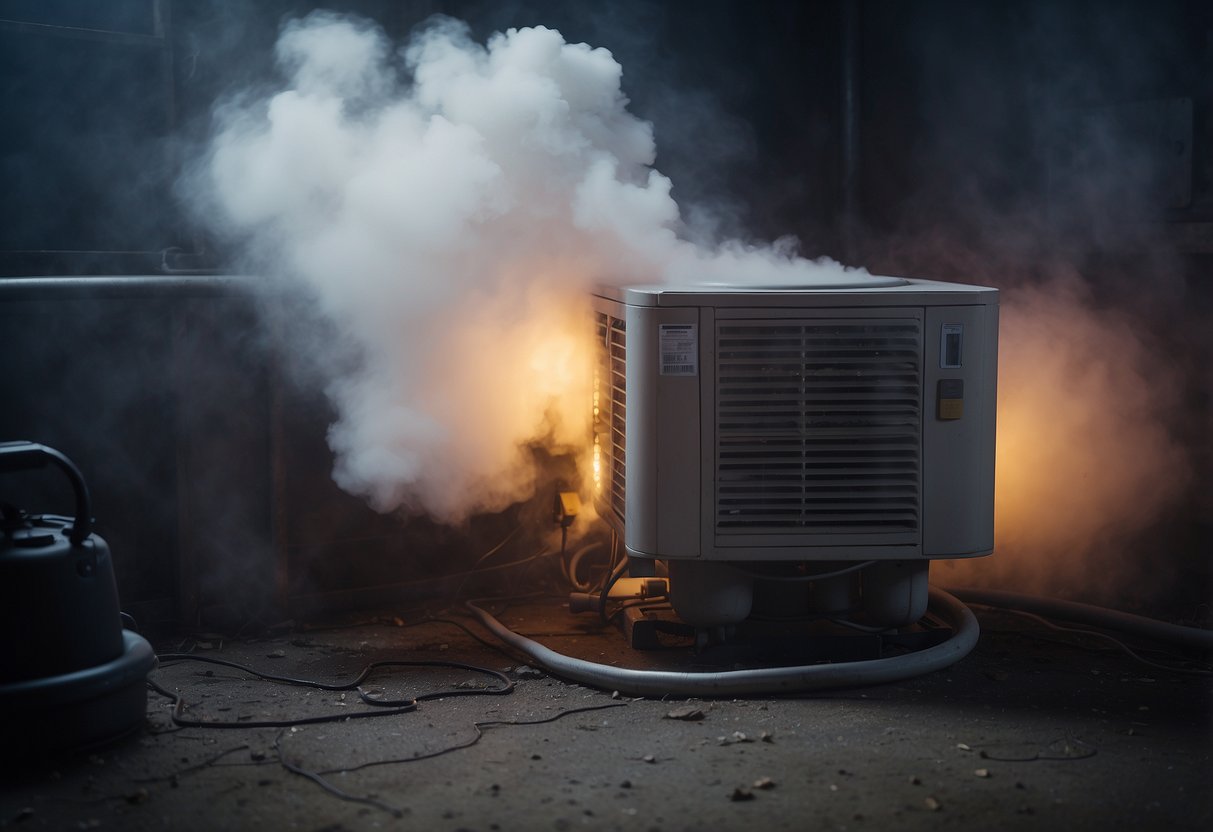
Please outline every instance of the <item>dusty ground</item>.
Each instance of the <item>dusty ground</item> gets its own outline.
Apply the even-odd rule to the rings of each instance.
[[[422,702],[414,713],[285,728],[172,728],[169,700],[150,693],[146,729],[123,743],[43,769],[9,774],[0,793],[0,826],[24,829],[298,829],[302,830],[415,829],[451,830],[574,829],[676,830],[725,829],[1213,829],[1213,686],[1205,679],[1150,668],[1113,651],[1057,643],[1057,635],[1016,617],[986,612],[979,648],[952,669],[894,685],[800,697],[737,701],[636,701],[535,674],[445,622],[399,627],[394,615],[342,629],[300,629],[272,638],[235,642],[176,641],[155,646],[248,663],[268,672],[331,680],[348,679],[369,661],[383,659],[459,661],[510,671],[516,687],[506,695],[461,695]],[[355,695],[254,682],[235,670],[181,662],[154,672],[161,685],[182,692],[189,717],[223,721],[274,720],[367,709]],[[553,605],[507,610],[504,621],[556,648],[599,661],[656,665],[688,653],[634,655],[615,630],[601,630]],[[467,671],[409,669],[375,676],[367,686],[390,698],[452,688],[463,694],[496,681]],[[364,803],[340,798],[301,772],[323,772],[325,782]]]

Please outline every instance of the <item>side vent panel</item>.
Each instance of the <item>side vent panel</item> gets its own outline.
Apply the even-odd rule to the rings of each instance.
[[[719,321],[716,330],[717,363],[716,530],[718,534],[764,534],[818,536],[918,533],[921,514],[922,325],[915,319],[840,320]]]
[[[597,313],[598,362],[595,375],[593,425],[595,478],[601,502],[622,521],[625,517],[626,470],[625,466],[626,386],[626,334],[624,320],[602,313]]]

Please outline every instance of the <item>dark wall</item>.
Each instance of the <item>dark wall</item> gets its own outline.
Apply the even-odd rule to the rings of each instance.
[[[960,237],[997,218],[1019,217],[1036,234],[1055,232],[1049,242],[1115,248],[1115,232],[1152,223],[1213,220],[1213,147],[1210,118],[1213,69],[1213,7],[1199,2],[950,3],[864,2],[862,215],[874,237],[903,237],[945,229]]]
[[[1138,598],[1160,591],[1194,609],[1209,599],[1213,523],[1213,449],[1208,426],[1213,422],[1213,158],[1213,5],[1193,1],[987,2],[864,0],[862,40],[859,261],[875,271],[993,284],[1003,289],[1004,311],[1032,292],[1068,286],[1083,301],[1057,304],[1074,312],[1074,323],[1118,327],[1125,343],[1140,344],[1144,363],[1137,389],[1123,389],[1127,401],[1149,389],[1159,405],[1145,417],[1161,427],[1185,458],[1173,477],[1191,477],[1186,495],[1133,539],[1114,542],[1137,561],[1138,584],[1119,579],[1120,592]],[[1107,471],[1145,451],[1129,442],[1107,449]],[[1089,568],[1089,584],[1096,585],[1113,569]],[[1073,367],[1072,385],[1085,384],[1084,367]],[[1138,370],[1118,365],[1112,372],[1128,379]],[[1108,506],[1109,514],[1135,507]],[[1068,475],[1061,463],[1055,477]]]
[[[561,29],[567,39],[609,48],[625,67],[625,88],[637,113],[655,122],[659,145],[658,167],[672,177],[687,218],[696,226],[764,238],[796,233],[814,253],[831,249],[832,209],[836,199],[837,3],[766,2],[752,5],[718,0],[696,4],[693,15],[679,5],[653,0],[611,3],[344,0],[326,4],[284,0],[249,3],[232,0],[120,0],[101,9],[74,2],[7,4],[0,18],[0,174],[10,186],[9,198],[0,200],[0,274],[146,273],[168,267],[220,266],[224,253],[207,251],[201,260],[190,256],[208,247],[172,189],[175,176],[205,142],[215,101],[273,80],[273,44],[282,21],[321,7],[369,17],[397,38],[436,12],[467,18],[479,37],[509,26],[543,24]]]
[[[860,215],[871,239],[860,260],[883,255],[889,238],[903,240],[944,229],[963,236],[995,215],[1042,219],[1085,245],[1101,231],[1095,225],[1126,219],[1191,223],[1213,219],[1213,157],[1210,150],[1213,8],[1194,0],[1072,2],[824,0],[820,2],[708,0],[693,6],[652,0],[611,3],[344,0],[326,6],[374,18],[398,38],[435,11],[467,18],[478,37],[511,25],[558,26],[568,39],[608,47],[625,68],[624,85],[636,113],[654,122],[661,169],[671,177],[685,214],[693,221],[714,220],[728,233],[767,239],[789,233],[801,236],[806,254],[840,254],[834,233],[840,204],[842,9],[855,8],[859,22]],[[164,248],[195,249],[200,243],[172,189],[176,174],[205,142],[214,102],[273,78],[272,47],[280,22],[321,5],[300,0],[262,2],[131,0],[102,4],[13,1],[0,14],[0,166],[7,188],[0,205],[0,274],[159,270]],[[88,263],[84,257],[33,258],[42,251],[145,253],[154,256]]]
[[[378,514],[334,485],[325,433],[333,415],[322,395],[293,385],[281,367],[279,345],[289,340],[264,325],[265,305],[277,303],[246,278],[131,276],[0,280],[0,354],[6,358],[0,437],[36,441],[62,451],[79,466],[90,488],[96,531],[112,549],[122,605],[145,625],[186,624],[234,628],[269,625],[293,614],[336,606],[431,598],[453,590],[459,582],[442,580],[505,536],[517,521],[519,510],[478,518],[455,530],[422,519]],[[73,492],[57,470],[10,473],[0,479],[0,499],[32,513],[74,514]]]
[[[543,24],[614,52],[635,112],[656,124],[659,169],[671,176],[692,235],[709,228],[754,239],[796,234],[806,255],[840,255],[843,11],[853,5],[858,15],[858,245],[852,260],[875,271],[1011,284],[1075,265],[1151,327],[1169,316],[1178,359],[1189,363],[1189,433],[1194,455],[1207,462],[1208,344],[1185,334],[1209,328],[1213,246],[1212,9],[1202,2],[991,2],[856,0],[673,3],[650,0],[614,3],[362,0],[334,5],[374,18],[399,37],[434,11],[466,17],[479,37],[505,26]],[[198,620],[199,610],[228,607],[230,619],[272,615],[273,600],[352,590],[439,574],[497,539],[511,518],[484,518],[459,531],[377,516],[332,486],[324,430],[331,415],[319,394],[294,388],[276,368],[275,335],[265,332],[257,301],[240,291],[197,296],[183,275],[179,291],[109,297],[49,289],[0,293],[0,352],[6,364],[0,436],[35,439],[59,447],[79,462],[94,487],[99,528],[114,548],[123,596],[159,616]],[[289,0],[168,2],[124,0],[107,4],[9,2],[0,14],[0,275],[137,274],[228,265],[176,200],[173,179],[205,140],[213,101],[271,77],[273,42],[280,22],[317,5]],[[57,482],[32,485],[30,508],[65,511]],[[1207,545],[1208,517],[1197,503],[1187,520],[1189,552]],[[1166,302],[1142,298],[1142,282],[1166,286]],[[1211,492],[1207,464],[1197,485]]]
[[[97,278],[89,280],[0,281],[0,355],[5,356],[4,406],[0,408],[0,437],[37,441],[62,451],[80,467],[90,487],[97,533],[107,540],[114,557],[122,600],[147,623],[195,617],[198,604],[227,604],[253,611],[273,596],[251,590],[259,583],[271,585],[268,364],[248,297],[202,278],[189,282],[140,277],[128,281]],[[0,486],[0,498],[33,513],[73,513],[72,496],[63,478],[49,471],[6,475]]]

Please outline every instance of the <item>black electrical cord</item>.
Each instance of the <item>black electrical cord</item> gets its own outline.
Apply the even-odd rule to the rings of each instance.
[[[477,721],[472,723],[474,734],[469,740],[426,753],[413,756],[369,761],[352,766],[327,769],[315,772],[319,775],[332,774],[344,774],[372,767],[415,762],[430,759],[470,747],[478,743],[483,736],[483,729],[488,727],[537,725],[550,723],[571,715],[619,707],[625,707],[627,703],[621,702],[610,703],[569,709],[547,717],[531,720],[505,720],[499,719]]]
[[[146,681],[150,688],[161,695],[173,700],[172,723],[181,728],[249,729],[264,728],[284,728],[305,725],[344,721],[353,719],[388,716],[415,711],[417,707],[416,703],[396,708],[385,708],[380,710],[356,711],[285,720],[237,721],[215,721],[190,719],[182,716],[187,706],[181,693],[168,690],[150,678]]]
[[[627,570],[629,564],[626,556],[613,568],[608,576],[604,580],[599,596],[599,612],[600,618],[603,623],[609,623],[610,619],[606,611],[610,591]]]
[[[631,608],[641,608],[647,611],[671,611],[672,607],[669,602],[658,597],[645,598],[637,597],[623,600],[609,613],[608,619],[612,621],[616,618],[625,610]]]
[[[474,733],[471,739],[427,753],[414,756],[374,760],[349,767],[312,771],[290,762],[285,758],[281,744],[285,734],[279,734],[274,744],[279,763],[290,772],[308,779],[332,795],[342,800],[372,806],[390,813],[397,818],[403,816],[403,810],[382,801],[371,795],[361,796],[352,794],[331,783],[324,775],[329,774],[345,774],[372,767],[422,761],[444,755],[476,745],[484,736],[484,728],[499,726],[517,726],[549,723],[570,715],[609,708],[625,706],[626,703],[615,702],[607,704],[570,709],[551,716],[535,720],[485,720],[472,723]]]
[[[449,697],[475,695],[504,695],[513,692],[514,683],[503,673],[494,669],[456,662],[392,660],[373,662],[365,666],[355,679],[348,682],[328,683],[264,673],[246,665],[214,657],[169,653],[158,657],[161,664],[185,661],[193,661],[229,667],[267,681],[328,691],[356,690],[364,704],[375,706],[376,710],[346,712],[285,720],[245,721],[225,722],[187,719],[182,715],[187,705],[182,694],[168,690],[153,680],[148,680],[149,686],[158,693],[173,700],[172,722],[179,727],[242,728],[288,727],[404,713],[416,710],[419,702]],[[377,670],[384,667],[426,667],[459,669],[490,676],[502,683],[499,687],[477,688],[457,688],[425,693],[406,700],[384,700],[368,695],[360,685]]]
[[[1108,643],[1131,658],[1150,667],[1174,673],[1202,676],[1213,676],[1213,670],[1195,664],[1175,656],[1171,664],[1155,661],[1128,646],[1125,642],[1106,633],[1088,629],[1059,625],[1038,614],[1007,608],[997,608],[1014,615],[1033,621],[1054,631],[1086,637],[1092,637]],[[1061,640],[1055,642],[1074,646],[1069,642]]]
[[[567,548],[568,536],[568,526],[561,524],[561,537],[558,560],[562,576],[568,583],[573,583],[565,557]]]
[[[521,526],[516,526],[499,542],[478,558],[474,563],[471,569],[462,574],[462,579],[453,594],[451,600],[455,602],[460,596],[464,587],[469,579],[483,571],[489,571],[478,569],[481,565],[502,550],[521,530]],[[493,567],[497,569],[517,563],[527,562],[528,558],[522,561],[514,562]]]
[[[279,763],[288,771],[311,781],[326,791],[344,801],[362,804],[378,808],[391,814],[398,819],[405,813],[402,809],[382,801],[372,796],[362,796],[351,794],[331,783],[318,773],[306,769],[289,761],[284,757],[281,746],[283,732],[275,738],[274,747]]]
[[[1049,618],[1060,619],[1106,629],[1111,629],[1179,647],[1207,652],[1213,651],[1213,630],[1177,625],[1116,610],[1068,600],[1003,591],[963,587],[950,589],[952,593],[966,603],[1033,613]]]

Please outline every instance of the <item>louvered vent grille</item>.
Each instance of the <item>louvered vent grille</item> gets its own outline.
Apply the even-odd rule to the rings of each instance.
[[[917,531],[920,517],[921,327],[917,320],[719,322],[717,329],[717,531],[722,533],[827,534],[905,533]]]
[[[596,459],[602,499],[621,520],[625,517],[625,492],[626,478],[625,455],[626,397],[626,335],[624,321],[602,313],[597,313],[597,330],[599,359],[594,398],[594,438]]]

